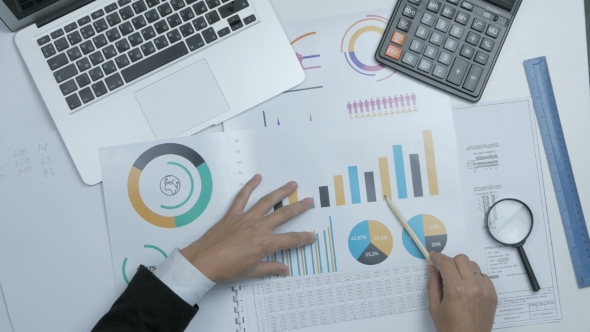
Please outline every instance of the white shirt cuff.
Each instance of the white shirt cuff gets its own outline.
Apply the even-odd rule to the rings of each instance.
[[[186,302],[192,306],[196,304],[215,284],[203,274],[195,267],[180,253],[178,249],[175,249],[161,265],[154,271],[154,275],[157,277],[175,293]]]

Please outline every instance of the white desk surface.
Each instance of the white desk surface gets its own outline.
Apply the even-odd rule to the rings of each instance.
[[[520,97],[530,95],[522,64],[523,60],[547,55],[560,114],[577,183],[586,217],[590,219],[590,173],[584,169],[590,162],[590,155],[587,144],[590,140],[590,94],[584,10],[584,0],[562,0],[558,2],[547,0],[524,0],[481,101],[487,101]],[[14,35],[4,25],[0,24],[0,144],[41,132],[55,130],[54,125],[14,44]],[[576,331],[587,330],[590,325],[590,316],[587,312],[587,300],[590,296],[590,288],[578,290],[548,170],[545,165],[545,181],[560,294],[562,302],[563,318],[561,323],[509,329],[505,331]],[[393,8],[394,0],[271,0],[280,19],[285,22],[354,12],[362,10]],[[0,332],[11,331],[6,309],[0,289]],[[452,98],[453,104],[463,104],[461,100]],[[563,8],[567,8],[567,14],[563,14]]]

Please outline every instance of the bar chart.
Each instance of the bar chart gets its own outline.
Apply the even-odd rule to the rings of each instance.
[[[338,272],[338,264],[336,252],[336,246],[332,221],[332,217],[329,217],[329,226],[325,229],[316,233],[316,242],[310,245],[292,249],[282,250],[266,257],[263,261],[277,261],[286,265],[289,269],[289,277],[305,276]],[[280,277],[275,275],[270,277],[260,279],[275,279]]]

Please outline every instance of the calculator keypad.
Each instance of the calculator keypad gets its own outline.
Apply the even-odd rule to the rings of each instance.
[[[499,52],[498,47],[506,36],[509,20],[503,17],[498,21],[498,16],[483,15],[483,7],[478,7],[478,1],[452,0],[400,0],[399,4],[383,41],[379,59],[391,64],[394,69],[401,66],[418,78],[423,77],[444,86],[448,92],[450,86],[462,95],[468,95],[470,99],[480,96],[483,86],[484,77],[489,76],[493,62]]]

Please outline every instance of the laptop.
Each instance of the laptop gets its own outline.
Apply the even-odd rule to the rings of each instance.
[[[218,124],[303,82],[304,73],[268,0],[0,0],[0,19],[13,31],[17,31],[15,41],[84,182],[89,185],[100,183],[101,177],[98,149],[102,147],[192,135],[205,128]]]

